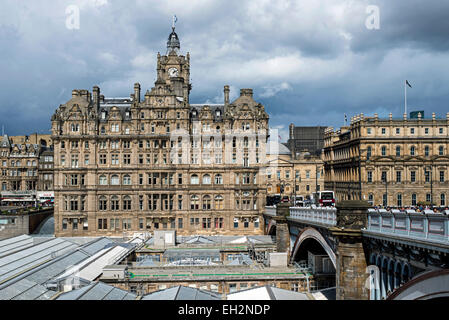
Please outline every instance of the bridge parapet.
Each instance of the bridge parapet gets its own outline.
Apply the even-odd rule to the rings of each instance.
[[[309,207],[290,207],[290,213],[289,218],[292,219],[307,222],[317,222],[326,225],[331,226],[335,226],[337,221],[336,217],[337,209],[333,207],[315,207],[317,208]]]
[[[404,237],[412,239],[449,244],[449,209],[442,212],[434,212],[431,210],[425,210],[422,212],[418,212],[409,209],[403,211],[395,209],[388,211],[384,209],[368,209],[368,218],[367,231],[373,233],[377,233],[385,235]]]
[[[274,206],[267,206],[265,207],[265,211],[264,213],[268,215],[275,216],[276,216],[276,207]]]

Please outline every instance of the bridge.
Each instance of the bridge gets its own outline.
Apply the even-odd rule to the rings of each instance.
[[[325,257],[320,263],[330,262],[334,273],[337,290],[337,299],[369,299],[373,300],[390,299],[424,299],[449,297],[449,210],[438,212],[427,210],[420,212],[412,210],[397,210],[373,209],[366,201],[342,201],[335,207],[292,207],[288,204],[281,203],[276,207],[266,207],[264,215],[266,234],[276,235],[278,251],[288,252],[290,263],[311,262],[311,257]],[[411,294],[413,287],[419,294]],[[424,282],[429,285],[422,290]]]

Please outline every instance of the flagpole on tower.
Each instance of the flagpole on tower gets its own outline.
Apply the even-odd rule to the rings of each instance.
[[[405,114],[407,114],[407,81],[406,79],[404,83],[405,93]]]
[[[411,89],[412,88],[411,84],[407,81],[409,80],[405,80],[404,89],[405,87],[405,114],[407,114],[407,87],[408,85]]]

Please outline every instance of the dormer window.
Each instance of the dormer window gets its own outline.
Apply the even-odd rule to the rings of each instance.
[[[79,124],[71,124],[71,131],[74,132],[79,132]]]
[[[221,115],[221,111],[220,110],[216,110],[216,117],[220,117]]]
[[[107,112],[103,111],[101,113],[101,119],[104,120],[106,119],[106,113]]]
[[[128,111],[127,110],[125,114],[127,119],[128,118],[130,117],[130,112]]]

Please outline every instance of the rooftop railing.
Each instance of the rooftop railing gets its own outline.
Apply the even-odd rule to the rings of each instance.
[[[383,209],[368,209],[368,221],[366,230],[370,232],[391,236],[403,237],[418,240],[436,242],[449,245],[449,210],[435,211],[427,209],[418,212],[413,209],[403,209],[405,210],[393,209],[389,210]]]

